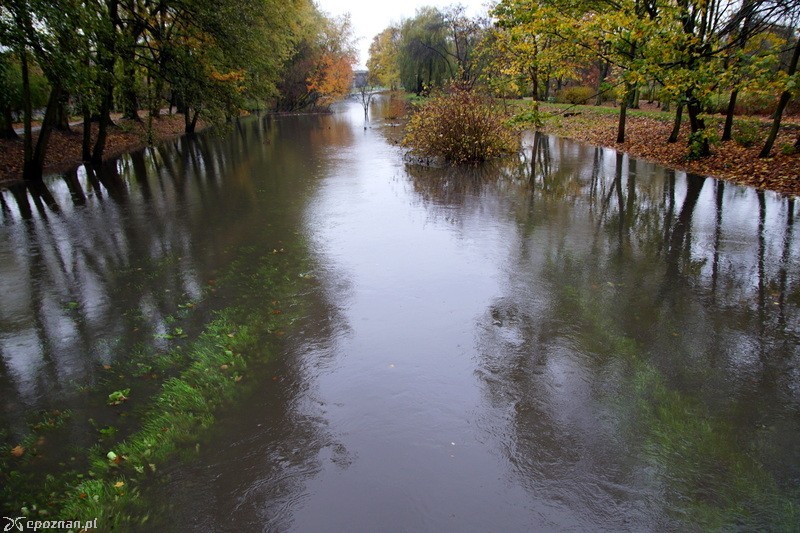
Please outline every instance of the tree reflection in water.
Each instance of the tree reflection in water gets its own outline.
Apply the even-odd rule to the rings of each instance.
[[[479,342],[486,393],[498,416],[484,421],[487,433],[500,436],[506,458],[533,495],[569,510],[583,509],[587,522],[572,524],[579,528],[669,529],[692,524],[712,527],[788,525],[798,504],[795,481],[800,473],[800,449],[792,443],[800,428],[795,415],[800,404],[798,259],[792,230],[796,216],[794,200],[663,169],[616,152],[536,135],[522,157],[490,170],[428,169],[408,168],[415,191],[433,216],[444,217],[458,227],[473,209],[493,209],[497,217],[511,217],[517,229],[510,238],[505,295],[497,298],[483,317]],[[625,513],[615,512],[619,501],[626,501]],[[566,510],[556,523],[570,524]]]

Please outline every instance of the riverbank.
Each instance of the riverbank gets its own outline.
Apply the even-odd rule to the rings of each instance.
[[[148,129],[147,120],[137,121],[113,117],[114,125],[109,129],[104,159],[112,159],[126,153],[138,150],[150,144],[158,143],[184,134],[185,123],[183,114],[173,114],[156,117]],[[69,131],[54,130],[51,135],[45,160],[44,171],[45,175],[69,171],[83,164],[81,151],[83,131],[83,125],[72,125]],[[0,186],[9,184],[22,179],[22,173],[24,146],[21,135],[17,140],[0,139]],[[208,125],[199,120],[196,130],[199,131]],[[97,131],[97,124],[93,123],[92,139],[96,139]],[[35,144],[39,132],[33,132]]]
[[[758,158],[771,123],[768,117],[739,117],[734,121],[733,141],[711,143],[711,157],[695,160],[687,160],[689,130],[688,120],[684,120],[677,143],[666,143],[672,129],[674,114],[657,110],[630,110],[626,126],[626,143],[616,143],[619,108],[542,104],[540,108],[546,115],[544,130],[554,135],[576,139],[595,145],[614,148],[636,157],[652,161],[668,167],[729,181],[763,190],[770,190],[789,196],[800,196],[800,155],[792,147],[800,131],[800,118],[785,116],[770,158]],[[721,136],[725,117],[713,115],[706,118],[707,124],[718,140]]]
[[[673,168],[712,177],[763,190],[770,190],[789,196],[800,196],[800,154],[791,149],[800,131],[800,117],[785,117],[771,157],[763,159],[757,158],[771,122],[767,117],[739,117],[735,123],[733,140],[712,143],[712,156],[698,160],[687,160],[688,122],[684,121],[677,143],[666,143],[672,128],[673,114],[654,109],[630,110],[626,127],[626,143],[616,143],[618,108],[556,104],[541,104],[540,110],[545,114],[544,132],[584,141],[595,145],[609,147]],[[184,134],[183,114],[161,115],[153,121],[150,133],[146,122],[118,119],[110,130],[107,143],[106,160]],[[45,163],[45,174],[64,172],[82,165],[81,152],[82,125],[74,125],[69,132],[53,131]],[[23,144],[21,140],[0,140],[0,187],[22,179]],[[724,117],[712,116],[706,120],[718,139],[721,136]],[[198,131],[207,125],[200,122]],[[96,123],[92,131],[96,136]]]

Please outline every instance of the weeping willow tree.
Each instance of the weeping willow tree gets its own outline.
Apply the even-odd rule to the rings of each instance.
[[[442,85],[444,81],[455,77],[456,70],[451,58],[450,44],[448,40],[448,28],[443,14],[435,8],[426,7],[418,10],[415,17],[404,21],[400,29],[400,43],[398,57],[399,74],[402,85],[408,90],[419,94],[429,87]]]

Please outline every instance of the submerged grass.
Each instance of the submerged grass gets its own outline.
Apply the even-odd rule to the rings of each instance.
[[[647,349],[624,331],[608,312],[609,304],[604,297],[617,298],[613,290],[607,292],[582,290],[573,285],[561,285],[561,305],[567,308],[565,312],[575,320],[579,341],[587,351],[596,354],[601,361],[624,361],[626,381],[619,390],[622,397],[611,399],[619,408],[629,410],[626,417],[631,425],[630,434],[643,436],[641,451],[645,461],[650,464],[654,483],[662,487],[676,518],[704,530],[749,530],[795,531],[800,521],[800,490],[786,491],[778,486],[772,474],[766,470],[757,458],[757,443],[746,440],[725,418],[725,413],[712,412],[698,397],[672,387],[649,355]],[[562,259],[560,263],[570,269],[571,261]]]
[[[6,515],[65,520],[97,518],[102,529],[123,529],[148,521],[148,510],[139,485],[167,462],[179,457],[182,452],[193,452],[202,433],[214,423],[217,409],[236,401],[256,382],[251,377],[254,368],[275,358],[278,338],[301,313],[300,293],[308,270],[305,260],[290,255],[248,253],[248,259],[234,262],[225,278],[231,282],[244,279],[244,293],[252,294],[244,301],[215,313],[213,318],[193,341],[177,346],[165,354],[152,354],[157,367],[168,374],[139,411],[129,413],[125,434],[117,436],[114,427],[100,428],[94,445],[71,458],[70,464],[62,463],[57,471],[40,471],[34,454],[0,453],[0,495]],[[102,385],[81,391],[89,397],[102,397],[109,393]],[[30,446],[43,436],[31,426],[31,433],[22,441]],[[127,364],[128,378],[135,376],[141,365]]]

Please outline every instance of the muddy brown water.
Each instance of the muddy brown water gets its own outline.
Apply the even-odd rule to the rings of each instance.
[[[216,310],[246,296],[251,305],[265,305],[247,285],[208,292],[207,287],[236,260],[270,253],[283,245],[302,246],[313,260],[306,312],[286,334],[280,355],[253,394],[224,409],[192,458],[177,460],[161,469],[144,496],[152,502],[150,531],[623,531],[792,529],[798,525],[800,466],[800,302],[798,210],[793,200],[667,169],[608,150],[553,137],[527,136],[521,157],[481,167],[436,169],[409,165],[392,139],[397,133],[379,117],[386,100],[377,100],[366,129],[360,105],[348,102],[329,116],[249,117],[233,127],[124,157],[97,174],[84,169],[50,180],[43,192],[1,191],[0,234],[0,372],[3,426],[11,433],[23,430],[25,413],[65,405],[84,418],[105,407],[83,405],[77,388],[135,350],[164,350],[177,323],[191,339]]]

